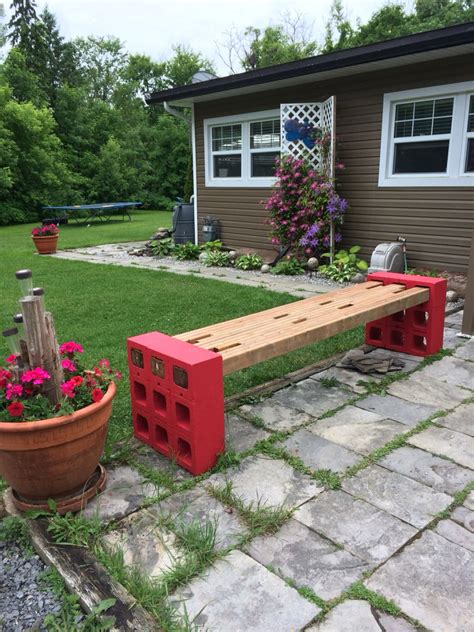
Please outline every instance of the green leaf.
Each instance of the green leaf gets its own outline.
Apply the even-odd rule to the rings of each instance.
[[[49,508],[51,512],[56,512],[57,508],[57,504],[56,503],[53,499],[49,498],[47,502]]]
[[[349,251],[351,254],[355,254],[359,252],[361,249],[361,247],[356,245],[356,246],[351,247]]]
[[[362,260],[359,260],[357,263],[357,267],[361,270],[365,271],[368,269],[368,265],[366,261]]]
[[[93,608],[94,614],[101,614],[101,613],[106,611],[116,604],[116,599],[114,598],[110,598],[108,599],[102,600],[98,605]]]

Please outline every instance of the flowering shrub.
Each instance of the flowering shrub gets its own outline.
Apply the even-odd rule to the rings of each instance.
[[[278,162],[276,172],[277,180],[273,194],[263,204],[270,214],[271,238],[272,243],[283,246],[290,245],[297,252],[309,256],[326,250],[330,243],[330,223],[334,222],[336,243],[341,240],[340,228],[348,205],[346,200],[339,196],[331,179],[317,172],[307,161],[284,155]]]
[[[65,379],[60,386],[63,398],[59,405],[53,406],[43,392],[51,377],[43,368],[36,368],[24,371],[17,379],[11,365],[15,360],[14,356],[6,357],[7,368],[0,367],[0,421],[32,421],[71,413],[92,403],[101,401],[111,380],[121,379],[121,374],[111,368],[108,360],[102,358],[92,370],[85,369],[80,362],[79,354],[83,353],[83,347],[74,341],[70,341],[60,345],[61,360]]]
[[[46,236],[55,235],[59,233],[59,229],[56,224],[51,223],[47,225],[33,228],[31,232],[32,236]]]

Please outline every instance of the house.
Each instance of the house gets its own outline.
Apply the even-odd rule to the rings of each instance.
[[[150,95],[148,103],[163,103],[173,113],[177,107],[191,108],[196,227],[200,239],[203,222],[207,215],[219,219],[223,243],[240,250],[257,250],[275,254],[268,237],[267,213],[260,202],[272,192],[274,159],[284,147],[284,133],[281,114],[283,105],[320,107],[331,98],[335,104],[332,127],[337,146],[337,159],[346,166],[338,180],[341,192],[350,202],[343,229],[345,245],[362,245],[362,252],[367,258],[378,243],[394,240],[400,235],[406,238],[410,266],[466,271],[474,223],[474,26],[471,22],[230,76],[208,80]]]

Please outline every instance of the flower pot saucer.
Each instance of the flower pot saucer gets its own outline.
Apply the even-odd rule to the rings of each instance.
[[[104,490],[107,480],[107,472],[103,465],[99,464],[91,476],[80,490],[76,490],[71,494],[58,498],[53,498],[56,505],[55,511],[59,514],[63,515],[69,512],[78,512],[85,508],[88,502]],[[15,507],[22,512],[33,510],[38,510],[47,512],[51,510],[47,500],[40,500],[28,499],[19,495],[16,491],[12,489],[12,497]]]

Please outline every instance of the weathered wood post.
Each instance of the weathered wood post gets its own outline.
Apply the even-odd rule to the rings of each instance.
[[[470,336],[474,336],[474,229],[472,233],[470,255],[468,265],[468,274],[465,299],[464,308],[464,312],[461,331],[463,335]]]

